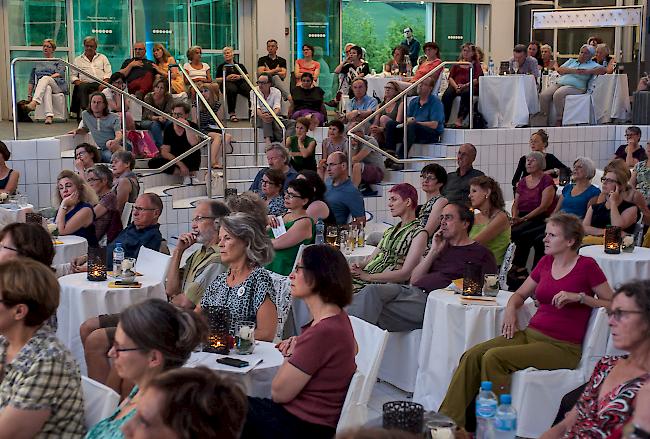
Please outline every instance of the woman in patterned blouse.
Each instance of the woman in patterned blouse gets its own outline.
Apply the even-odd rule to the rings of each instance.
[[[440,216],[448,201],[441,193],[443,188],[447,182],[447,172],[443,167],[434,163],[426,165],[422,170],[420,175],[421,181],[421,187],[426,196],[426,201],[419,211],[418,217],[421,225],[427,232],[430,238],[437,229],[440,223]]]
[[[270,274],[262,267],[273,259],[273,250],[270,239],[266,235],[264,225],[257,221],[255,217],[244,213],[237,213],[220,219],[219,244],[221,262],[229,267],[229,271],[218,276],[206,290],[202,300],[195,310],[199,312],[207,306],[217,306],[229,308],[231,314],[232,330],[238,321],[256,321],[255,337],[259,340],[272,341],[276,335],[277,325],[277,309],[271,298],[274,291]]]
[[[584,437],[607,437],[623,426],[631,419],[634,412],[636,395],[645,383],[650,383],[650,280],[628,282],[622,285],[616,290],[608,313],[612,340],[615,348],[629,353],[629,355],[602,358],[595,368],[591,378],[576,405],[566,416],[564,420],[545,433],[541,439]]]

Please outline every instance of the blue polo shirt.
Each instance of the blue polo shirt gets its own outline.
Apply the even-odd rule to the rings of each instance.
[[[557,83],[561,85],[571,86],[581,90],[586,90],[588,82],[592,77],[594,75],[572,74],[561,75]],[[594,61],[590,60],[584,63],[580,63],[577,59],[570,59],[561,66],[566,68],[587,70],[602,67]]]
[[[326,180],[326,187],[325,200],[335,218],[337,225],[347,224],[349,216],[356,217],[363,217],[365,214],[365,209],[363,197],[358,189],[354,186],[349,178],[344,182],[334,187],[331,177]]]
[[[350,111],[355,110],[374,110],[377,108],[378,104],[377,100],[373,97],[369,96],[366,93],[359,102],[355,97],[350,100]]]
[[[438,125],[435,131],[441,135],[444,129],[445,119],[444,108],[440,100],[435,95],[430,95],[427,101],[424,105],[420,105],[420,97],[416,97],[409,102],[407,109],[407,117],[415,117],[416,122],[428,122],[437,121]]]

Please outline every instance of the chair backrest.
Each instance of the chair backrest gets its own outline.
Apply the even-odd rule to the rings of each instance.
[[[604,171],[601,169],[595,169],[595,174],[592,180],[592,185],[600,189],[601,187],[601,179],[604,175]]]
[[[598,75],[592,75],[587,84],[586,94],[593,94],[597,86],[598,82]]]
[[[142,246],[139,251],[136,262],[135,269],[138,273],[155,278],[164,284],[166,277],[171,259],[171,256],[150,249],[146,247]]]
[[[272,280],[275,294],[275,298],[274,302],[276,306],[277,310],[278,325],[276,333],[276,337],[280,339],[282,338],[284,328],[287,317],[291,308],[290,279],[286,276],[273,272],[267,270]]]
[[[600,307],[592,310],[591,316],[587,328],[582,348],[582,356],[577,368],[582,371],[585,379],[590,377],[595,365],[605,354],[607,350],[607,346],[609,335],[609,329],[606,308]]]
[[[115,410],[119,404],[120,396],[112,389],[83,375],[81,378],[82,389],[84,400],[84,424],[87,430],[103,419],[109,417]]]
[[[515,252],[516,248],[516,244],[512,241],[508,246],[504,254],[498,278],[501,290],[507,290],[507,274],[511,267]]]
[[[121,216],[121,219],[123,227],[126,228],[129,224],[131,219],[131,215],[134,203],[128,202],[126,202]]]
[[[435,96],[438,96],[441,86],[444,74],[439,74],[436,83],[435,83],[431,94]]]
[[[341,412],[337,426],[337,432],[340,432],[348,428],[357,427],[363,425],[367,416],[367,406],[361,405],[359,403],[366,378],[358,369],[352,377]]]
[[[292,269],[293,272],[298,262],[302,256],[303,251],[305,247],[305,244],[301,244],[299,247],[297,254],[296,252],[296,257],[293,264]]]

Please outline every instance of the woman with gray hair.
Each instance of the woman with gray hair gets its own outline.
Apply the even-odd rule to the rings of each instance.
[[[562,212],[574,214],[580,218],[584,218],[588,207],[595,203],[600,193],[600,189],[590,183],[595,175],[596,169],[594,162],[590,158],[584,157],[579,157],[574,161],[572,170],[571,183],[564,186],[556,207],[555,212],[562,211]]]
[[[595,55],[592,60],[599,64],[607,69],[606,74],[612,74],[616,67],[616,60],[610,54],[610,50],[607,44],[603,43],[597,45],[595,51]]]
[[[206,290],[200,304],[195,310],[200,313],[205,306],[217,306],[229,308],[231,314],[232,330],[237,321],[256,321],[256,339],[270,341],[274,339],[277,328],[277,312],[272,296],[274,290],[270,275],[263,267],[273,259],[273,248],[264,228],[255,217],[244,213],[237,213],[220,219],[219,244],[221,262],[229,267],[227,272],[218,276]]]
[[[86,180],[90,186],[95,192],[100,201],[94,206],[95,218],[95,232],[97,240],[102,241],[103,236],[106,236],[106,243],[110,243],[115,239],[122,229],[121,217],[117,207],[117,198],[116,193],[112,191],[113,177],[112,171],[104,164],[96,164],[87,171]]]
[[[546,219],[552,210],[555,193],[555,186],[552,177],[543,172],[546,164],[544,156],[541,152],[533,151],[526,156],[526,171],[530,174],[520,180],[516,189],[515,199],[512,208],[512,224],[511,239],[517,246],[513,260],[513,269],[516,276],[526,278],[527,272],[525,267],[529,252],[533,245],[539,227],[544,225]],[[534,264],[544,255],[536,254]]]

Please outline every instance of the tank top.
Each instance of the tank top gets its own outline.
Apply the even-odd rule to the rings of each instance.
[[[1,179],[0,180],[0,189],[5,189],[9,181],[11,175],[13,171],[13,169],[9,169],[9,172],[5,178]]]

